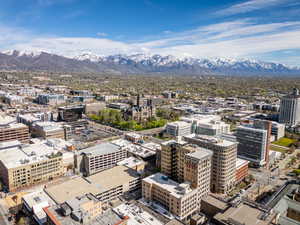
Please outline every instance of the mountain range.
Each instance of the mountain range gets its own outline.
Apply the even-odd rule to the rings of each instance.
[[[126,55],[96,56],[90,53],[84,53],[72,58],[44,52],[19,51],[13,50],[0,53],[0,70],[35,71],[64,72],[102,73],[109,74],[140,74],[195,75],[284,75],[300,75],[300,68],[296,67],[290,67],[282,64],[246,59],[236,59],[222,58],[202,59],[190,57],[181,58],[173,56],[151,55],[142,54]]]

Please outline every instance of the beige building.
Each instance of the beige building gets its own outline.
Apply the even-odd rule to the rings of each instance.
[[[143,179],[142,183],[143,197],[147,200],[159,202],[161,204],[171,213],[183,219],[192,214],[200,209],[201,199],[209,194],[211,175],[211,159],[213,154],[211,151],[184,143],[180,143],[173,141],[163,143],[162,154],[162,172],[167,172],[169,176],[173,176],[179,183],[178,183],[162,173],[158,173],[144,179]],[[171,160],[168,163],[167,160]]]
[[[196,157],[200,157],[202,152],[204,154],[207,150],[194,145],[186,143],[188,142],[171,140],[172,141],[162,142],[161,159],[161,172],[166,175],[170,177],[180,183],[186,181],[187,174],[190,178],[194,174],[196,177],[196,173],[193,173],[189,174],[188,166],[192,166],[192,162],[195,170],[198,165],[196,164],[201,161],[192,161],[193,158],[192,156]],[[210,177],[210,169],[211,167],[210,162],[206,166],[209,170],[208,177]],[[193,185],[195,189],[197,185]],[[195,153],[198,152],[200,153]]]
[[[31,132],[34,137],[43,137],[44,139],[53,138],[60,138],[65,139],[65,133],[64,128],[59,124],[54,122],[50,122],[49,121],[45,122],[36,122],[32,127],[32,128]]]
[[[126,193],[131,192],[137,191],[140,187],[141,183],[140,175],[134,170],[123,166],[117,166],[106,170],[93,175],[86,178],[79,177],[72,179],[60,184],[46,188],[45,190],[50,197],[58,204],[60,204],[64,202],[74,198],[85,194],[90,193],[97,197],[102,203],[106,203],[111,201],[121,196]]]
[[[74,165],[74,153],[69,150],[70,146],[70,143],[62,139],[50,139],[46,140],[32,139],[33,144],[22,144],[18,141],[4,142],[0,143],[0,173],[9,189],[15,189],[31,185],[40,182],[46,181],[55,177],[62,175],[67,172],[68,168],[72,168]]]
[[[62,153],[59,152],[43,156],[36,154],[31,148],[15,147],[0,151],[0,175],[5,185],[8,187],[9,191],[14,191],[20,188],[32,185],[41,182],[50,180],[53,178],[63,175],[64,172],[63,165]],[[42,149],[37,149],[40,151]]]
[[[211,185],[211,191],[219,193],[226,193],[234,188],[236,181],[236,170],[237,148],[237,143],[222,139],[210,136],[204,135],[198,135],[193,134],[186,136],[184,136],[184,140],[191,144],[195,144],[201,147],[211,150],[213,153],[212,162]]]

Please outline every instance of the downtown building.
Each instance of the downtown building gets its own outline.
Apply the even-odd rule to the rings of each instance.
[[[126,149],[111,143],[103,143],[81,150],[79,153],[76,157],[77,164],[80,171],[84,173],[85,176],[89,176],[104,170],[109,169],[117,165],[118,163],[127,158],[127,151]]]
[[[9,116],[1,116],[0,114],[0,142],[12,141],[16,141],[17,140],[23,143],[28,143],[29,141],[29,127],[21,123],[17,123],[15,119]]]
[[[62,176],[65,171],[64,166],[63,153],[58,151],[53,148],[38,144],[28,145],[14,145],[12,146],[8,146],[0,151],[0,175],[5,185],[10,192],[14,191],[20,188],[27,187],[39,183],[48,181],[56,177]]]
[[[279,121],[281,123],[283,123],[287,125],[288,126],[293,126],[297,125],[300,121],[300,99],[299,90],[295,88],[294,88],[292,93],[281,98],[280,108]]]
[[[241,126],[237,127],[236,134],[236,139],[238,143],[238,157],[246,160],[250,161],[250,165],[256,167],[268,166],[269,160],[269,155],[270,141],[272,130],[272,124],[270,121],[262,120],[254,120],[253,126]]]
[[[208,149],[213,152],[212,161],[211,184],[211,191],[218,193],[227,193],[233,189],[236,183],[236,171],[237,149],[237,142],[232,142],[227,140],[206,135],[200,135],[193,134],[182,137],[186,142],[200,146],[200,147]]]
[[[162,148],[162,173],[156,173],[142,180],[142,194],[144,199],[148,201],[153,201],[157,202],[165,208],[171,213],[180,219],[184,219],[199,211],[201,200],[208,195],[210,189],[211,171],[211,164],[212,152],[208,150],[182,142],[180,143],[173,141],[164,142]],[[166,166],[171,163],[171,167]]]

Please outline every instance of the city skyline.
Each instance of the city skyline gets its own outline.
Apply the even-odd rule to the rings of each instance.
[[[71,57],[88,52],[98,55],[125,54],[133,54],[137,53],[171,55],[182,57],[189,56],[202,58],[211,57],[250,58],[287,64],[291,66],[300,66],[300,21],[299,17],[300,3],[295,0],[281,0],[215,1],[157,1],[151,0],[126,2],[118,1],[105,2],[93,1],[84,2],[79,0],[28,0],[3,2],[0,11],[0,31],[3,35],[0,39],[0,51],[13,50],[43,51]]]

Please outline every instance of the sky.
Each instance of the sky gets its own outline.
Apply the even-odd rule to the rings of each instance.
[[[172,55],[180,57],[190,57],[209,58],[214,57],[237,58],[248,58],[281,63],[292,66],[300,66],[300,0],[0,0],[0,51],[14,50],[27,51],[42,51],[72,57],[86,53],[101,55],[124,54],[135,54],[140,53],[151,54]]]

